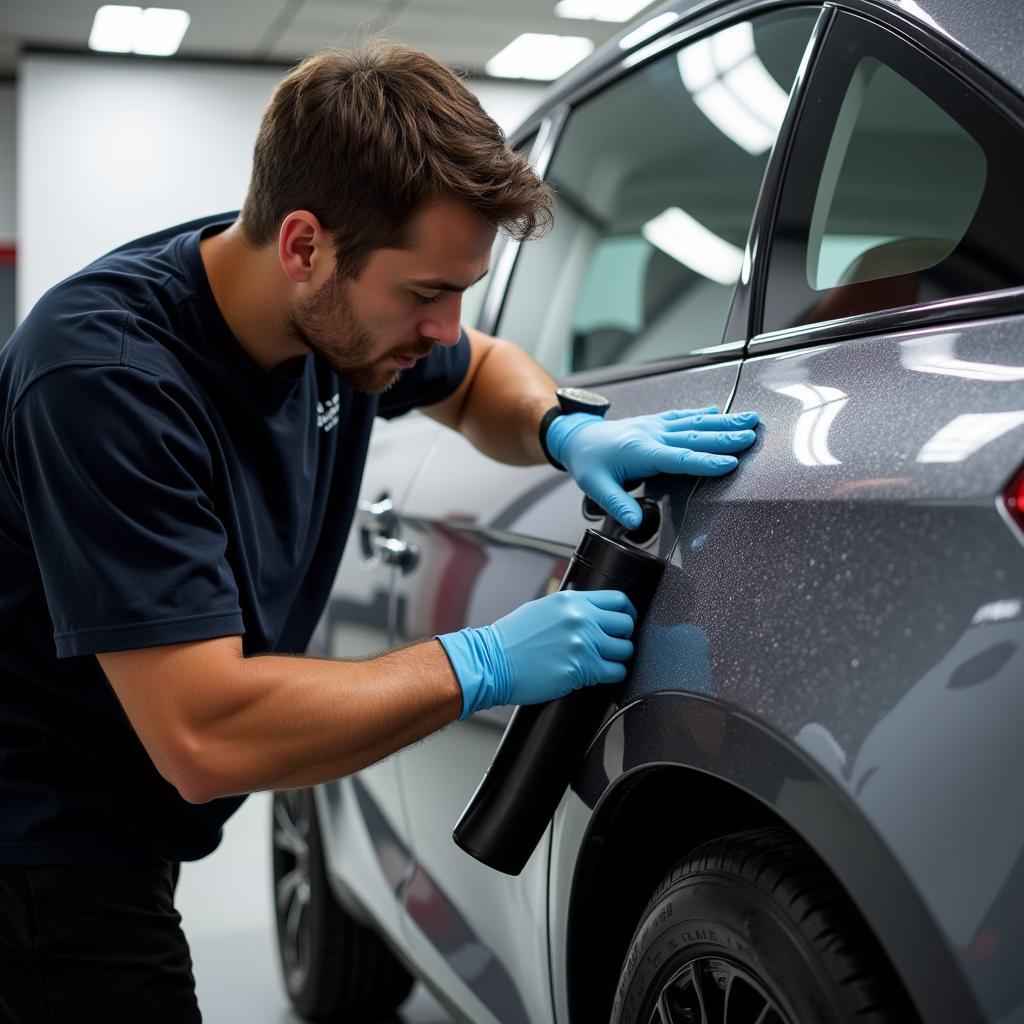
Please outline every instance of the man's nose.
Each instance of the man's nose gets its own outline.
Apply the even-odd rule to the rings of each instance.
[[[430,308],[430,314],[421,321],[419,328],[421,336],[436,340],[439,344],[450,347],[457,343],[461,335],[461,293],[450,292],[443,295]]]

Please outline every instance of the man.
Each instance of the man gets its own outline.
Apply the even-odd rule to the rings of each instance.
[[[424,54],[392,45],[352,53],[327,52],[302,63],[277,89],[259,130],[250,189],[240,216],[209,217],[127,244],[61,283],[41,299],[0,355],[3,456],[0,462],[0,866],[0,1019],[198,1021],[189,956],[172,900],[178,865],[214,849],[223,823],[248,792],[313,785],[355,771],[477,709],[552,699],[582,685],[619,681],[632,652],[633,609],[621,593],[558,594],[530,603],[486,628],[467,629],[356,663],[289,656],[303,651],[325,603],[351,521],[372,419],[420,407],[497,459],[522,464],[554,459],[622,523],[636,522],[639,509],[620,484],[659,472],[727,473],[753,440],[756,415],[719,416],[708,410],[607,422],[590,413],[551,415],[555,383],[516,346],[460,327],[460,294],[485,274],[497,228],[528,238],[550,218],[551,195],[455,76]]]

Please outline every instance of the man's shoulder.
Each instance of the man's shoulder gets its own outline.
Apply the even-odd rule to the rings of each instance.
[[[239,211],[229,211],[196,218],[131,240],[111,250],[83,270],[87,271],[95,264],[125,256],[130,257],[144,252],[159,251],[181,238],[217,225],[227,225],[237,219]]]
[[[0,352],[0,403],[8,413],[15,406],[29,387],[57,371],[70,371],[101,367],[131,367],[152,373],[174,369],[161,346],[150,346],[145,359],[139,359],[137,339],[145,334],[133,310],[112,304],[90,304],[72,296],[56,293],[42,300],[29,314]]]
[[[31,384],[56,370],[75,367],[128,366],[151,373],[178,374],[177,362],[162,342],[176,335],[176,310],[192,293],[194,284],[180,252],[187,238],[209,226],[230,222],[233,214],[220,214],[194,220],[134,240],[111,251],[55,285],[39,299],[0,352],[0,404],[9,411]]]

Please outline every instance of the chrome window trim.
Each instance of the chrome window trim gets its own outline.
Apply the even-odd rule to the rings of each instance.
[[[1000,317],[1024,313],[1024,286],[975,294],[904,307],[761,334],[752,339],[747,347],[749,356],[864,336],[874,336],[960,321]]]
[[[743,337],[745,343],[758,332],[761,322],[772,236],[783,185],[786,179],[793,140],[797,131],[809,83],[813,78],[818,58],[826,42],[829,28],[834,18],[834,10],[823,6],[806,47],[803,59],[793,83],[791,99],[767,165],[753,213],[748,240],[744,253],[744,271],[737,286],[725,336]]]
[[[596,369],[576,372],[559,379],[559,384],[565,386],[591,387],[714,365],[733,362],[738,366],[742,354],[743,341],[714,347],[701,351],[706,354],[690,354],[670,359],[637,364],[616,364]]]

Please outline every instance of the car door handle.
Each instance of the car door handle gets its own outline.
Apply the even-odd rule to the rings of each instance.
[[[358,507],[359,515],[365,527],[372,523],[374,530],[388,532],[394,527],[397,520],[397,514],[392,500],[387,492],[383,492],[376,501],[360,500]]]
[[[395,537],[378,536],[373,538],[373,548],[377,557],[381,563],[399,568],[404,573],[408,573],[417,565],[419,557],[418,548]]]
[[[375,501],[363,500],[359,502],[359,537],[361,552],[365,561],[371,566],[381,564],[398,567],[404,574],[414,568],[418,561],[419,553],[416,547],[403,541],[396,535],[398,530],[398,514],[388,492],[382,492]]]

